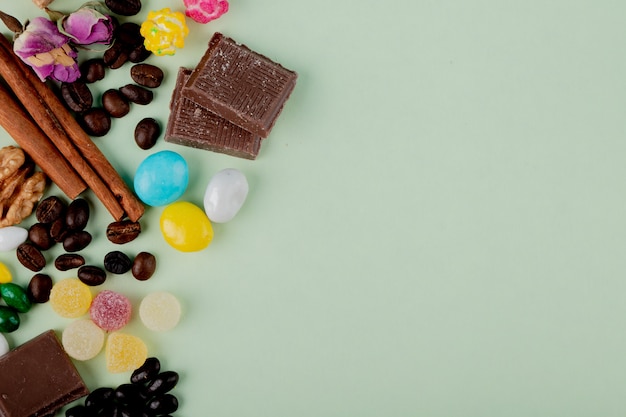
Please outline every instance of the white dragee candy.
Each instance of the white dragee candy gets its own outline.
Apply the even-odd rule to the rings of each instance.
[[[21,243],[25,242],[28,236],[28,230],[24,228],[17,226],[8,226],[6,227],[0,228],[0,252],[13,250],[17,248]]]
[[[211,179],[204,194],[204,208],[208,217],[212,222],[219,223],[224,223],[230,221],[237,213],[243,205],[246,199],[249,188],[247,180],[244,174],[239,170],[232,168],[228,168],[217,172]]]
[[[9,352],[9,345],[7,340],[5,336],[1,333],[0,334],[0,356],[1,356]]]

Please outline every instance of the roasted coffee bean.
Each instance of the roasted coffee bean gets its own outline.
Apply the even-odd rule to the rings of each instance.
[[[68,252],[77,252],[83,249],[88,246],[92,239],[92,237],[90,233],[84,230],[79,230],[81,231],[70,232],[67,236],[63,241],[63,248]]]
[[[80,66],[81,80],[86,83],[93,83],[97,81],[101,80],[105,77],[106,73],[106,66],[102,58],[93,58],[83,62]]]
[[[105,255],[104,260],[104,268],[109,272],[116,274],[123,274],[127,272],[131,269],[132,265],[132,261],[127,255],[122,252],[118,251],[111,251]]]
[[[116,89],[109,89],[103,93],[102,98],[102,103],[104,108],[110,116],[115,118],[119,118],[123,117],[128,114],[130,110],[130,106],[128,101],[124,95],[120,91]]]
[[[155,357],[148,357],[145,361],[140,367],[133,371],[131,375],[130,380],[133,384],[141,384],[146,383],[152,380],[159,374],[160,370],[160,361]]]
[[[42,223],[35,223],[31,225],[28,231],[28,238],[35,246],[41,250],[48,250],[56,243],[50,234],[50,225]]]
[[[113,13],[124,16],[133,16],[139,13],[141,9],[141,0],[105,0],[105,4]]]
[[[144,118],[137,124],[134,132],[134,136],[136,144],[142,149],[147,150],[151,148],[156,144],[157,140],[161,133],[161,129],[158,123],[155,119],[151,118]]]
[[[152,101],[154,96],[152,91],[134,84],[129,84],[124,86],[119,89],[120,93],[125,96],[127,100],[133,103],[141,105],[147,105]]]
[[[130,74],[132,79],[138,84],[142,86],[150,88],[154,88],[159,87],[164,77],[164,73],[160,68],[153,65],[143,63],[145,64],[136,64],[131,67]]]
[[[53,240],[58,243],[63,241],[69,233],[69,231],[66,226],[65,221],[65,216],[57,219],[51,223],[49,233]]]
[[[106,272],[102,268],[92,265],[84,265],[79,268],[77,273],[77,277],[85,284],[91,286],[97,286],[103,284],[106,280]]]
[[[105,405],[111,402],[114,396],[114,389],[107,387],[101,387],[93,390],[85,399],[85,405],[90,411],[102,409]]]
[[[92,108],[81,114],[81,124],[83,128],[89,135],[98,137],[106,135],[111,127],[111,119],[108,113],[103,108]]]
[[[141,26],[134,22],[124,22],[116,27],[114,33],[114,37],[116,42],[120,42],[127,50],[131,50],[144,42],[144,39],[140,32]]]
[[[56,258],[54,263],[56,268],[60,271],[66,271],[72,269],[78,268],[84,265],[85,261],[84,257],[78,254],[73,253],[71,254],[61,254]]]
[[[39,273],[32,276],[27,289],[27,292],[32,301],[36,303],[44,303],[48,301],[50,296],[51,291],[53,284],[53,282],[50,276],[46,274]]]
[[[54,196],[50,196],[41,201],[38,205],[36,209],[36,217],[39,222],[49,224],[63,215],[66,207],[64,202],[58,197]]]
[[[90,209],[87,200],[80,198],[76,198],[68,205],[65,218],[65,222],[66,226],[70,231],[74,231],[83,230],[86,226],[88,222],[90,214]]]
[[[67,106],[72,110],[76,112],[82,112],[87,110],[93,106],[93,96],[87,84],[81,81],[75,81],[70,83],[65,82],[61,84],[61,95]]]
[[[147,403],[147,408],[150,413],[158,415],[174,413],[178,408],[178,398],[171,394],[164,394],[164,395],[156,397]]]
[[[31,243],[26,242],[21,244],[17,247],[16,252],[17,258],[20,263],[27,268],[32,271],[37,272],[41,271],[46,265],[46,260],[42,253],[36,246]]]
[[[129,242],[135,239],[140,234],[141,230],[141,226],[139,222],[134,222],[130,220],[120,220],[122,221],[111,222],[107,227],[106,232],[106,236],[111,243],[120,244],[124,244]]]
[[[135,257],[131,269],[132,274],[135,279],[142,281],[148,280],[154,273],[156,269],[156,260],[155,256],[150,253],[146,252],[139,252]]]
[[[112,69],[116,69],[121,67],[128,59],[128,52],[124,45],[120,42],[115,41],[113,45],[106,50],[103,56],[103,61],[105,65]]]
[[[151,56],[152,52],[146,49],[142,39],[142,43],[130,51],[128,55],[128,60],[132,63],[139,63],[144,61]]]
[[[146,389],[146,393],[155,396],[159,395],[164,394],[170,391],[175,387],[179,380],[179,376],[177,372],[171,371],[165,371],[157,375],[147,386]]]
[[[122,404],[129,405],[143,405],[148,398],[145,394],[143,387],[137,384],[127,383],[119,385],[115,390],[114,395],[115,400]]]

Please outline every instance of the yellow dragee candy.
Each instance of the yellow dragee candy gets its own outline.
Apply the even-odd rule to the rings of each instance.
[[[161,215],[160,220],[160,225],[161,231],[166,242],[174,248],[183,252],[190,252],[199,251],[205,248],[211,243],[214,234],[212,226],[204,210],[189,202],[183,201],[177,201],[166,206]]]
[[[80,319],[72,322],[65,328],[62,334],[62,344],[68,355],[77,360],[84,361],[94,358],[102,349],[104,345],[105,336],[105,332],[89,319]]]
[[[50,295],[49,303],[54,311],[61,316],[67,318],[77,318],[87,313],[92,301],[92,294],[90,288],[77,278],[66,278],[53,285]]]
[[[4,263],[0,262],[0,284],[4,283],[8,283],[12,281],[12,276],[11,272],[8,268]]]
[[[120,373],[134,370],[138,368],[144,363],[147,358],[147,347],[141,339],[132,335],[119,332],[113,332],[108,335],[105,349],[106,365],[109,372],[114,373]]]

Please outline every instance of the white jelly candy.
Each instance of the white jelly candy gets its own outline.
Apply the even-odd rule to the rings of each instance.
[[[181,314],[181,308],[178,299],[173,295],[167,292],[160,291],[146,295],[140,303],[139,311],[139,315],[142,322],[148,329],[156,331],[166,331],[175,327],[179,322]]]
[[[6,227],[0,228],[0,252],[13,250],[17,248],[21,243],[25,242],[28,236],[28,232],[27,229],[17,226],[8,226]]]
[[[217,172],[211,179],[204,194],[204,208],[207,215],[210,220],[216,223],[224,223],[230,221],[237,213],[245,202],[249,188],[247,180],[244,174],[238,170],[233,168],[229,168]]]
[[[105,339],[105,332],[89,319],[80,319],[72,322],[66,327],[62,334],[62,344],[64,349],[70,357],[82,361],[88,360],[94,357],[102,350]]]

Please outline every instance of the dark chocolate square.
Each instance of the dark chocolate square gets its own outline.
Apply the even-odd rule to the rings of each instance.
[[[88,394],[88,389],[68,356],[61,345],[53,330],[49,330],[0,357],[0,417],[42,417],[52,415],[65,405]]]
[[[209,42],[208,48],[190,77],[183,91],[183,95],[221,117],[263,138],[267,137],[291,92],[295,86],[297,74],[264,56],[255,52],[220,33],[216,33]]]
[[[249,159],[255,159],[259,153],[261,141],[260,137],[220,117],[186,97],[182,93],[182,88],[191,74],[191,69],[180,68],[178,72],[175,86],[170,105],[170,113],[164,136],[165,141],[195,148],[203,149]]]

